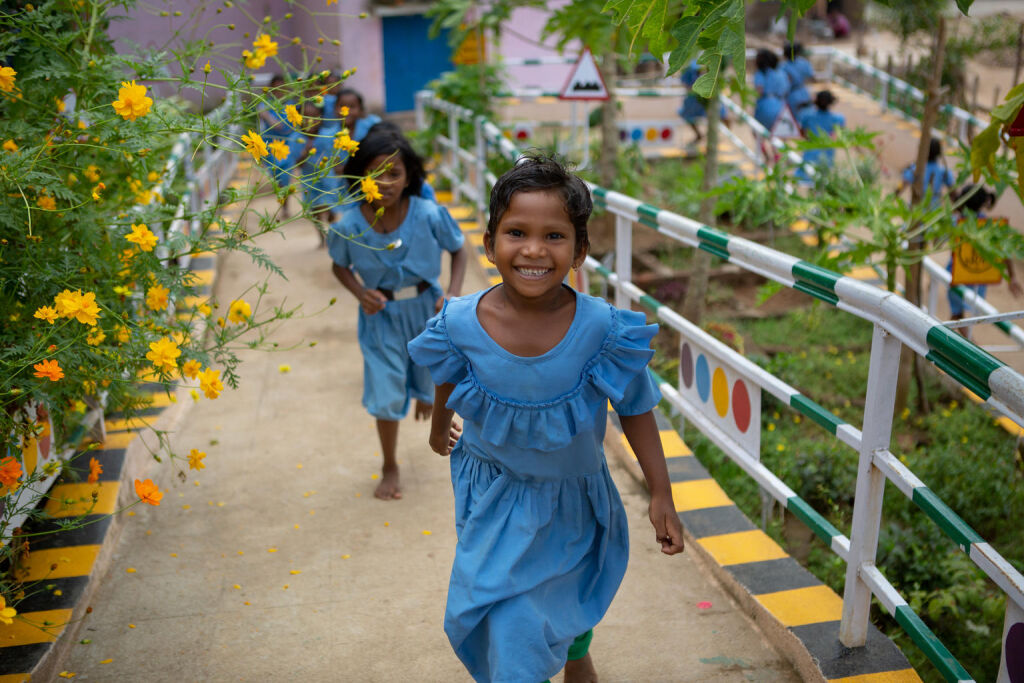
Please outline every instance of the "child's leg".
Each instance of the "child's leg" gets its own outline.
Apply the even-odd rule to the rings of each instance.
[[[399,470],[397,462],[397,444],[399,421],[387,420],[377,418],[376,423],[381,446],[383,461],[381,481],[374,493],[375,497],[386,500],[402,498],[399,480]]]
[[[564,683],[596,683],[598,679],[596,670],[588,650],[593,636],[593,629],[577,637],[570,647],[566,664],[564,670]]]

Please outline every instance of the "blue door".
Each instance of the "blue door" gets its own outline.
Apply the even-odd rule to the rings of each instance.
[[[382,30],[384,57],[385,95],[385,112],[408,111],[414,109],[414,93],[445,72],[453,68],[450,58],[451,50],[447,42],[447,31],[442,32],[435,40],[428,39],[428,31],[433,20],[422,15],[403,15],[382,17]]]

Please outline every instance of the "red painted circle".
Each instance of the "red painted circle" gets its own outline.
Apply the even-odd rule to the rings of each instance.
[[[735,422],[737,427],[741,433],[746,433],[750,425],[751,419],[751,406],[749,394],[746,386],[744,380],[737,380],[734,385],[732,393],[732,410]]]
[[[522,129],[517,131],[515,135],[517,139],[522,140],[527,139],[529,135],[528,131]]]
[[[672,129],[667,127],[661,131],[661,138],[666,141],[672,137]]]

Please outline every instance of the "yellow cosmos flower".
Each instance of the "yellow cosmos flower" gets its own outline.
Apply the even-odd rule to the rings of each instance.
[[[284,160],[289,156],[290,150],[287,144],[281,140],[275,140],[268,145],[269,150],[277,160]]]
[[[204,74],[208,74],[211,73],[212,69],[209,61],[207,61],[203,67],[203,70]]]
[[[167,308],[169,299],[169,289],[158,284],[156,284],[147,289],[145,302],[147,307],[151,310],[156,311],[164,310]]]
[[[247,135],[243,135],[241,139],[246,149],[253,157],[258,164],[262,157],[268,155],[267,145],[260,135],[249,128]]]
[[[88,165],[83,174],[90,182],[95,183],[99,181],[99,167],[95,165]]]
[[[248,50],[243,50],[242,55],[243,56],[245,65],[252,69],[261,68],[265,63],[267,57],[259,52],[254,53]]]
[[[99,182],[94,188],[92,192],[92,198],[96,201],[100,201],[101,197],[100,192],[106,189],[105,183]]]
[[[372,201],[382,199],[382,195],[379,191],[378,185],[374,179],[369,177],[360,179],[361,189],[367,201]]]
[[[209,316],[212,312],[212,308],[207,304],[203,303],[198,305],[197,309],[199,313],[205,316]]]
[[[62,98],[55,98],[56,109],[58,113],[63,113],[66,108],[66,104]]]
[[[251,317],[252,313],[250,304],[245,301],[240,299],[232,302],[229,308],[228,320],[233,323],[244,323]]]
[[[193,359],[185,362],[182,366],[181,370],[182,376],[191,379],[195,379],[198,375],[201,369],[201,363],[198,361]]]
[[[125,236],[126,241],[137,244],[141,250],[147,252],[152,251],[158,240],[156,236],[148,227],[144,222],[140,224],[131,224],[131,232]]]
[[[103,342],[106,338],[106,336],[102,329],[98,326],[95,326],[86,337],[86,343],[91,346],[96,346]]]
[[[43,320],[52,325],[58,317],[58,313],[53,307],[47,306],[42,306],[36,310],[33,317]]]
[[[6,67],[0,67],[0,91],[7,92],[12,92],[15,88],[16,72],[13,68],[4,66]]]
[[[80,323],[92,326],[96,325],[100,310],[95,300],[95,292],[82,293],[80,289],[73,292],[65,289],[59,294],[55,296],[55,307],[62,317],[77,319]]]
[[[295,128],[301,127],[303,119],[302,115],[298,111],[295,105],[285,105],[285,113],[288,120]]]
[[[16,616],[17,612],[14,607],[8,607],[4,597],[0,595],[0,623],[7,625],[13,625],[13,618]],[[6,70],[8,67],[4,67]]]
[[[327,0],[326,2],[326,6],[330,7],[329,6],[338,2],[338,0]]]
[[[2,148],[9,152],[17,152],[19,148],[17,144],[12,139],[8,139],[3,143]]]
[[[354,154],[358,150],[359,142],[352,139],[349,135],[347,131],[341,131],[335,135],[333,143],[334,149],[343,150],[351,154]]]
[[[47,196],[41,196],[37,198],[37,205],[41,208],[45,210],[52,211],[56,210],[56,203],[53,197]]]
[[[205,468],[205,466],[202,461],[206,457],[206,453],[195,449],[191,449],[188,455],[189,468],[199,471]]]
[[[156,370],[164,372],[172,372],[177,366],[177,358],[182,354],[180,350],[173,340],[166,336],[155,342],[151,342],[149,345],[150,350],[146,355],[147,360],[151,361]]]
[[[219,378],[219,371],[208,367],[199,374],[200,388],[208,399],[217,399],[223,389],[223,384]]]
[[[154,100],[146,96],[146,85],[136,85],[135,81],[122,83],[118,93],[118,99],[111,103],[116,113],[122,116],[125,120],[133,121],[149,112]]]
[[[278,55],[278,43],[272,40],[270,36],[265,34],[261,34],[254,40],[253,45],[254,50],[265,57],[270,57]]]
[[[119,343],[126,343],[130,341],[131,333],[129,329],[123,325],[119,325],[116,330],[116,338]]]
[[[347,118],[349,115],[350,111],[349,107],[345,106],[343,106],[339,108],[339,114],[341,118]]]
[[[157,182],[160,178],[160,174],[156,171],[151,171],[146,178],[150,182]]]

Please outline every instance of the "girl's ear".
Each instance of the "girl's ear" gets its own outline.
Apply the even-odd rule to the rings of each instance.
[[[572,266],[577,269],[581,267],[586,258],[589,253],[590,244],[588,239],[579,245],[576,250],[576,254],[574,258]]]
[[[483,238],[483,245],[485,249],[485,255],[490,263],[494,264],[494,258],[493,237],[490,232],[485,232]]]

